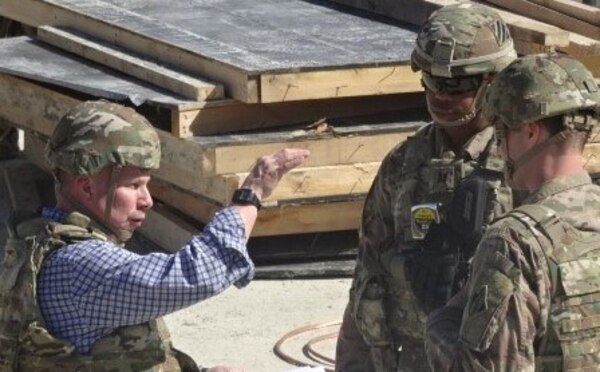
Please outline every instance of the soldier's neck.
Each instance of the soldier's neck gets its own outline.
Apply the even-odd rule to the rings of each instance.
[[[522,174],[528,175],[523,182],[528,191],[532,192],[537,190],[544,184],[557,178],[567,176],[578,174],[586,171],[583,158],[579,153],[570,153],[559,156],[554,156],[543,154],[538,159],[534,158],[532,162],[523,170]]]

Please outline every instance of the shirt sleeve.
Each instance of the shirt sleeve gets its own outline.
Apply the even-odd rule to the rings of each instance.
[[[39,276],[41,305],[46,321],[60,320],[59,308],[51,299],[65,297],[59,293],[68,293],[68,298],[77,310],[78,316],[86,320],[90,326],[118,327],[124,325],[137,324],[188,306],[217,294],[233,284],[240,288],[250,282],[254,272],[254,266],[247,253],[244,224],[236,210],[228,208],[219,212],[205,228],[201,235],[195,236],[175,254],[154,253],[142,256],[133,253],[107,242],[95,240],[71,245],[61,249],[51,256]]]
[[[466,301],[453,300],[441,310],[432,314],[428,320],[426,339],[426,346],[431,365],[442,371],[516,371],[533,370],[535,366],[535,355],[534,344],[540,325],[546,324],[548,310],[550,281],[545,256],[535,239],[505,225],[490,229],[479,246],[473,260],[472,275],[465,289]]]

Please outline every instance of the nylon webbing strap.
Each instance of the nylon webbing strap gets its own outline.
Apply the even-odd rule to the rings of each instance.
[[[544,206],[535,204],[524,205],[508,213],[523,223],[532,233],[540,245],[545,256],[548,264],[553,297],[558,287],[558,264],[554,257],[554,247],[558,246],[564,234],[564,229],[559,219],[553,210]],[[543,236],[552,243],[548,246],[540,237]]]

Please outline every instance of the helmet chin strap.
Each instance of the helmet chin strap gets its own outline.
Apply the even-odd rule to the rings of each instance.
[[[483,82],[477,91],[474,101],[471,107],[467,113],[460,118],[456,120],[451,121],[445,120],[436,115],[431,109],[428,104],[428,110],[433,119],[435,123],[443,127],[456,127],[464,125],[469,123],[474,120],[477,116],[480,110],[483,99],[486,91],[489,84],[484,80]]]

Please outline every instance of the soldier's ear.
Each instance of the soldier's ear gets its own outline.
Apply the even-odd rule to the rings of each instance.
[[[91,181],[90,177],[84,176],[76,176],[72,184],[75,190],[73,190],[74,194],[80,197],[85,199],[90,200],[92,196],[92,188]]]
[[[525,129],[527,136],[528,140],[536,144],[545,141],[545,128],[542,122],[538,121],[534,121],[536,122],[531,122],[525,125]]]

